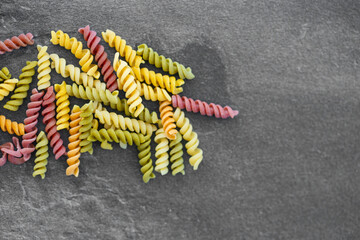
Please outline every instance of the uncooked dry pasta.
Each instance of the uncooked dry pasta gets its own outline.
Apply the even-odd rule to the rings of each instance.
[[[184,166],[183,153],[183,146],[181,142],[182,141],[182,137],[180,133],[178,132],[176,136],[175,140],[170,140],[170,145],[169,143],[170,151],[170,158],[172,174],[174,176],[179,173],[185,174]]]
[[[7,132],[10,134],[15,134],[18,136],[24,135],[25,134],[24,125],[23,123],[18,123],[9,119],[7,119],[4,115],[0,115],[0,127],[3,132]]]
[[[6,80],[2,83],[0,83],[0,101],[1,101],[7,96],[14,90],[16,85],[18,82],[18,80],[14,78],[15,79],[8,79]]]
[[[80,130],[79,128],[80,135],[79,137],[80,141],[81,153],[88,152],[91,154],[93,153],[92,142],[86,139],[89,137],[91,131],[93,118],[92,107],[92,103],[89,103],[84,105],[81,108],[81,115],[80,113],[81,120],[79,124],[81,125]]]
[[[171,140],[174,140],[176,137],[177,132],[175,122],[174,116],[173,109],[171,106],[171,102],[167,101],[163,101],[165,102],[160,102],[160,107],[159,107],[161,122],[163,126],[166,137]]]
[[[79,174],[79,170],[80,160],[79,159],[81,154],[80,151],[80,133],[79,131],[81,127],[80,123],[81,119],[80,114],[81,116],[81,110],[79,106],[75,105],[72,110],[70,117],[71,123],[70,121],[69,139],[68,137],[69,142],[68,147],[69,150],[67,154],[68,157],[67,162],[68,166],[66,170],[66,175],[73,175],[77,178]]]
[[[162,176],[168,173],[169,158],[168,150],[169,152],[169,142],[166,136],[165,135],[164,130],[163,128],[159,128],[156,132],[155,138],[154,140],[157,144],[156,148],[155,149],[155,156],[157,159],[155,162],[155,171],[159,172]]]
[[[57,92],[56,96],[55,96],[57,100],[56,103],[57,107],[56,110],[57,114],[56,116],[57,120],[56,125],[57,123],[57,130],[65,129],[69,129],[69,121],[70,117],[69,114],[70,110],[69,106],[70,104],[69,99],[68,101],[69,96],[66,91],[66,84],[64,80],[61,85],[56,84],[55,87],[55,91]]]
[[[7,67],[3,67],[0,71],[0,82],[1,82],[3,81],[11,78],[11,75]]]
[[[33,177],[37,177],[35,176],[40,175],[43,180],[45,178],[45,174],[47,170],[46,165],[47,167],[49,154],[48,153],[48,140],[44,132],[42,130],[38,135],[36,139],[37,143],[35,147],[36,151],[36,157],[34,161],[35,163],[33,174]]]
[[[50,58],[49,54],[47,52],[48,47],[47,46],[43,46],[39,45],[37,46],[38,52],[39,52],[37,57],[38,59],[38,77],[37,75],[38,80],[37,87],[38,85],[38,90],[42,90],[48,88],[50,85],[50,78],[51,80],[50,72],[51,74],[50,62],[49,58]]]

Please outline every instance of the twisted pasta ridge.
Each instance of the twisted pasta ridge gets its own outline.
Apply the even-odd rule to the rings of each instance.
[[[172,104],[174,108],[178,107],[181,109],[186,109],[186,111],[193,112],[195,113],[200,112],[200,114],[210,116],[215,116],[216,118],[220,118],[225,119],[229,117],[234,118],[234,116],[238,115],[239,112],[237,110],[233,110],[231,107],[227,106],[223,107],[217,104],[211,103],[209,104],[203,101],[185,97],[186,96],[173,95],[172,98]]]
[[[182,140],[181,134],[179,133],[177,133],[175,140],[171,140],[169,146],[171,150],[170,151],[170,161],[172,164],[171,163],[172,175],[174,176],[179,173],[183,173],[181,174],[185,175],[184,165],[183,155],[183,146],[181,142]]]
[[[37,143],[35,147],[36,151],[36,157],[34,161],[35,163],[33,174],[33,177],[37,177],[35,176],[40,175],[43,180],[45,178],[45,174],[47,170],[46,166],[47,166],[49,154],[48,153],[48,140],[44,132],[42,130],[37,137],[36,140]]]
[[[41,114],[42,114],[43,118],[43,122],[45,125],[45,132],[47,133],[47,137],[50,141],[50,146],[52,147],[54,155],[55,155],[55,159],[59,159],[62,156],[66,154],[66,150],[60,135],[56,128],[55,109],[55,99],[56,99],[54,91],[53,86],[50,86],[46,91],[45,95],[43,97],[43,101],[42,105],[44,108]]]
[[[95,55],[95,61],[96,61],[99,68],[101,68],[101,72],[104,77],[103,77],[105,82],[107,83],[107,87],[111,92],[117,89],[118,89],[118,84],[116,80],[116,75],[114,74],[114,70],[112,66],[111,62],[108,58],[103,46],[99,43],[101,40],[97,35],[95,31],[91,30],[88,24],[87,26],[78,30],[80,34],[82,34],[85,40],[86,42],[87,40],[87,45],[90,49],[91,53]]]
[[[100,72],[98,71],[98,67],[97,65],[92,63],[95,57],[91,54],[89,49],[83,49],[83,44],[74,37],[70,38],[69,35],[65,33],[60,30],[56,31],[58,32],[52,31],[51,30],[51,35],[52,37],[50,41],[55,45],[59,45],[63,47],[68,50],[71,50],[72,54],[74,54],[76,58],[80,59],[79,64],[82,68],[81,69],[89,75],[97,79],[100,77]]]
[[[25,134],[24,125],[25,124],[14,122],[16,121],[11,121],[10,119],[6,119],[6,118],[4,115],[0,115],[0,127],[2,131],[7,132],[10,134],[16,134],[17,136],[21,136]]]
[[[50,85],[50,81],[51,77],[50,75],[51,71],[50,64],[50,59],[49,61],[50,56],[47,52],[48,47],[46,46],[42,46],[38,45],[37,47],[38,51],[39,52],[37,56],[38,60],[38,67],[37,72],[38,70],[38,75],[37,77],[39,81],[38,81],[37,85],[39,90],[42,90],[48,88]]]
[[[171,102],[169,101],[162,101],[164,102],[160,102],[160,107],[159,107],[161,122],[163,126],[166,137],[171,140],[174,140],[178,131],[176,129],[175,121],[174,116],[173,109],[171,106]]]
[[[14,91],[14,93],[11,97],[11,101],[10,99],[4,106],[4,108],[9,110],[12,111],[17,111],[22,104],[23,104],[23,100],[27,97],[27,92],[29,89],[29,85],[31,84],[33,75],[35,74],[35,69],[34,69],[37,65],[37,61],[26,61],[26,66],[22,68],[22,72],[19,77],[19,81],[17,82],[16,87]]]
[[[120,53],[121,57],[125,57],[125,59],[129,64],[131,67],[134,66],[139,67],[142,62],[142,57],[136,55],[136,51],[132,49],[132,47],[126,44],[126,40],[122,39],[120,36],[116,36],[116,34],[112,31],[108,29],[107,28],[106,32],[102,32],[102,36],[104,40],[104,41],[108,43],[110,47],[115,47],[116,51]]]
[[[104,90],[106,89],[106,84],[96,79],[96,80],[91,76],[84,72],[82,72],[80,68],[76,67],[72,64],[66,65],[66,61],[64,58],[60,58],[57,54],[51,54],[50,57],[52,61],[51,66],[51,67],[55,69],[55,71],[63,77],[66,78],[70,77],[70,79],[76,83],[76,84],[81,85],[87,86]]]
[[[0,159],[0,167],[4,165],[6,163],[8,156],[8,155],[7,151],[3,151],[6,149],[12,151],[14,151],[14,147],[12,143],[11,142],[7,142],[4,144],[0,145],[0,152],[2,153],[2,157]]]
[[[5,164],[7,160],[13,164],[18,165],[23,164],[25,161],[23,154],[28,154],[32,152],[32,149],[27,148],[29,149],[22,148],[18,138],[14,137],[13,136],[12,141],[13,142],[8,142],[0,146],[0,149],[3,154],[2,158],[0,160],[0,166],[1,166]],[[14,145],[16,146],[16,151],[14,146]]]
[[[173,94],[177,94],[183,91],[182,85],[184,84],[184,80],[182,79],[176,79],[175,77],[166,75],[162,75],[161,73],[156,73],[153,71],[149,71],[149,69],[147,68],[132,67],[132,69],[137,80],[141,82],[146,82],[146,84],[150,85],[150,84],[154,86],[155,87],[159,87],[163,89],[165,89]]]
[[[193,133],[193,128],[188,118],[186,118],[184,112],[182,111],[178,108],[177,107],[174,113],[174,118],[178,127],[180,128],[180,132],[185,140],[188,141],[185,145],[188,154],[191,156],[189,160],[190,165],[194,167],[192,168],[196,171],[203,158],[203,152],[199,147],[198,149],[199,141],[197,135],[194,131]]]
[[[92,104],[91,102],[87,104],[86,104],[81,107],[81,113],[80,115],[81,119],[79,123],[81,127],[80,128],[79,130],[80,134],[79,138],[80,140],[80,147],[81,147],[80,151],[81,153],[88,152],[91,154],[93,153],[92,142],[86,139],[90,136],[91,127],[92,129],[93,115]]]
[[[177,62],[173,62],[170,58],[167,58],[162,55],[160,55],[151,48],[149,48],[146,44],[142,44],[138,46],[137,54],[142,56],[144,60],[148,60],[148,62],[158,68],[162,68],[163,71],[168,72],[172,75],[178,73],[181,79],[192,79],[195,77],[190,67],[187,67],[187,68],[183,65]]]
[[[33,35],[30,33],[26,33],[28,34],[21,34],[18,36],[14,36],[10,39],[7,39],[3,41],[0,41],[0,54],[4,54],[4,53],[13,51],[14,49],[18,49],[21,47],[25,47],[28,45],[33,45],[34,43],[33,39],[32,41]]]
[[[136,85],[137,89],[140,93],[140,96],[145,96],[143,97],[147,100],[156,101],[166,101],[164,100],[170,101],[171,99],[171,98],[168,92],[164,89],[162,89],[158,87],[153,87],[139,81],[136,81]]]
[[[56,121],[57,129],[58,130],[65,129],[69,129],[69,121],[70,117],[69,114],[70,110],[69,105],[70,105],[70,101],[68,100],[69,96],[66,91],[66,84],[64,80],[61,85],[57,84],[55,86],[55,91],[57,92],[56,96],[55,96],[57,100],[56,103],[57,109],[56,107],[57,116],[56,114],[57,123]]]
[[[11,75],[7,67],[3,67],[0,71],[0,82],[11,78]]]
[[[72,110],[70,117],[71,122],[70,123],[70,128],[69,133],[70,135],[68,139],[69,141],[68,148],[69,150],[67,154],[68,158],[67,161],[68,166],[66,170],[66,175],[73,175],[78,178],[79,173],[79,169],[80,161],[79,159],[81,154],[80,151],[80,132],[79,132],[81,125],[80,127],[81,116],[80,118],[81,111],[79,106],[75,105]]]
[[[8,96],[10,92],[12,92],[15,88],[15,87],[18,82],[18,80],[14,78],[15,79],[8,79],[4,81],[4,82],[0,84],[0,100],[1,102],[4,98],[4,97]]]
[[[38,91],[35,87],[32,91],[32,95],[30,97],[30,101],[27,106],[28,108],[26,111],[26,116],[27,116],[24,120],[24,127],[25,133],[22,138],[22,144],[23,148],[26,148],[30,151],[23,156],[25,161],[29,160],[31,156],[31,154],[35,149],[33,145],[36,139],[37,132],[38,130],[36,126],[38,122],[39,112],[41,108],[43,101],[42,96],[43,98],[44,92],[42,91],[38,92]]]
[[[102,102],[106,105],[109,105],[110,103],[115,104],[117,103],[118,95],[118,91],[110,92],[108,89],[104,90],[99,89],[90,87],[85,87],[81,85],[80,86],[74,83],[71,85],[66,85],[66,91],[69,96],[73,96],[81,99]]]
[[[136,117],[144,110],[144,106],[142,103],[142,99],[140,96],[140,92],[137,88],[137,87],[134,76],[132,75],[131,74],[131,69],[126,62],[122,61],[119,57],[119,52],[115,53],[113,65],[118,77],[118,85],[120,90],[124,90],[125,92],[125,96],[128,100],[127,101],[129,105],[129,111],[134,114],[135,118]]]
[[[143,175],[143,181],[146,183],[150,181],[148,180],[155,178],[155,174],[153,172],[154,169],[153,164],[151,157],[151,148],[150,143],[151,145],[151,140],[150,135],[144,142],[140,144],[137,148],[139,152],[138,156],[139,158],[139,163],[141,166],[141,171]]]
[[[155,163],[155,170],[163,175],[167,174],[168,172],[169,158],[169,154],[167,153],[169,150],[169,142],[166,137],[163,128],[161,128],[156,131],[155,141],[157,145],[155,149],[155,156],[157,159]]]

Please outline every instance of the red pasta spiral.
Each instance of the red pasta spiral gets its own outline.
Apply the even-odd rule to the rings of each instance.
[[[178,95],[173,95],[172,98],[172,104],[174,108],[178,107],[181,109],[186,109],[186,111],[192,112],[196,113],[199,112],[203,115],[212,116],[214,115],[216,118],[220,118],[225,119],[229,117],[234,118],[234,116],[238,115],[239,112],[237,110],[233,110],[231,107],[227,106],[223,107],[217,104],[211,103],[209,104],[203,101],[199,100],[193,100],[192,98],[188,98],[184,96],[182,97]]]
[[[33,35],[30,33],[25,34],[21,34],[17,37],[18,36],[14,36],[10,39],[7,39],[2,42],[1,40],[0,43],[0,54],[4,54],[4,53],[13,51],[13,49],[19,49],[20,47],[24,47],[28,45],[33,45],[34,43],[33,39],[32,41]]]
[[[53,148],[53,152],[55,156],[55,159],[59,159],[61,156],[66,154],[66,150],[63,144],[63,140],[61,138],[59,133],[56,128],[55,109],[56,108],[55,103],[55,94],[53,88],[53,86],[51,86],[47,89],[46,93],[43,98],[43,102],[42,107],[43,105],[44,109],[41,114],[42,114],[43,118],[43,122],[46,126],[45,125],[45,130],[47,134],[47,138],[48,138],[50,142],[50,146]]]
[[[24,120],[24,125],[25,133],[23,136],[22,144],[23,148],[24,148],[28,149],[27,153],[24,154],[24,160],[26,161],[30,159],[31,155],[31,154],[35,149],[33,145],[33,143],[36,139],[36,135],[38,130],[36,126],[38,122],[39,110],[40,112],[42,101],[43,103],[42,96],[44,95],[44,91],[38,92],[36,88],[35,87],[32,91],[32,95],[30,97],[30,101],[28,104],[28,108],[26,111],[26,116],[27,116]]]
[[[81,28],[78,30],[84,37],[85,41],[87,41],[87,46],[89,47],[92,54],[95,55],[95,60],[97,64],[101,69],[101,73],[104,77],[104,81],[107,83],[107,87],[111,92],[117,89],[118,89],[117,79],[113,69],[111,61],[107,58],[107,54],[105,51],[103,46],[99,44],[99,43],[101,39],[97,35],[95,31],[91,30],[90,29],[89,25],[88,24],[85,28]]]

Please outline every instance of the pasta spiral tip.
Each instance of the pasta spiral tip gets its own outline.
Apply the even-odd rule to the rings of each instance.
[[[70,110],[69,106],[70,104],[69,99],[68,101],[69,96],[66,91],[66,84],[64,80],[61,85],[56,84],[55,87],[55,91],[57,92],[56,96],[55,96],[57,100],[56,102],[57,108],[56,107],[57,117],[56,115],[57,120],[56,124],[57,126],[57,130],[65,129],[69,129],[69,121],[70,117],[69,114]]]
[[[153,162],[151,158],[151,149],[150,145],[151,143],[151,139],[150,137],[137,147],[139,152],[138,156],[139,158],[139,163],[142,167],[141,166],[141,171],[143,175],[143,180],[145,183],[150,182],[148,181],[154,178],[155,178],[155,174],[153,172],[154,168],[153,166]]]
[[[162,89],[158,87],[153,87],[139,81],[136,81],[136,85],[139,92],[140,92],[140,96],[145,96],[143,97],[147,100],[156,101],[171,101],[171,98],[168,92],[164,89]]]
[[[166,137],[171,140],[174,140],[176,137],[177,132],[175,122],[174,116],[173,109],[171,106],[171,102],[169,101],[162,101],[164,102],[160,102],[160,107],[159,107],[161,122],[163,126]]]
[[[171,140],[169,146],[171,150],[170,151],[170,161],[172,164],[171,163],[172,175],[174,176],[179,173],[183,173],[181,174],[185,175],[184,167],[183,153],[183,146],[181,142],[182,140],[181,134],[179,133],[177,133],[175,140]]]
[[[11,78],[11,75],[7,67],[3,67],[0,71],[0,82]]]
[[[13,51],[14,49],[18,49],[21,47],[25,47],[28,45],[34,45],[33,36],[31,33],[26,33],[28,34],[21,34],[18,36],[14,36],[10,39],[7,39],[3,41],[0,41],[0,55],[5,53]]]
[[[48,161],[49,160],[47,160],[49,156],[48,151],[48,140],[44,132],[42,130],[37,137],[36,140],[37,143],[35,148],[36,150],[36,157],[34,161],[35,163],[33,174],[33,177],[37,177],[35,176],[40,175],[43,180],[45,178],[45,174],[47,170],[46,165],[47,167]]]
[[[167,153],[169,150],[169,142],[166,137],[164,133],[164,130],[165,129],[161,128],[156,131],[155,141],[157,145],[155,149],[155,156],[157,159],[155,163],[155,171],[160,172],[162,176],[168,173],[169,158],[169,154]]]
[[[8,119],[3,115],[0,115],[0,127],[2,131],[7,132],[10,134],[16,134],[17,136],[21,136],[25,134],[24,124],[15,122]]]
[[[91,102],[87,104],[86,104],[81,107],[81,113],[80,115],[81,119],[79,123],[81,127],[80,127],[79,131],[80,133],[79,137],[80,141],[80,147],[81,147],[80,151],[81,153],[88,152],[91,154],[93,153],[92,142],[88,140],[89,135],[90,137],[91,127],[92,129],[93,115],[92,104]]]
[[[18,80],[14,78],[15,79],[8,79],[4,81],[4,82],[0,84],[0,101],[1,101],[7,96],[14,90],[16,85],[18,82]]]
[[[42,90],[48,88],[50,85],[50,81],[51,77],[50,75],[51,71],[50,64],[50,56],[47,52],[48,47],[46,46],[42,46],[38,45],[37,47],[38,51],[39,52],[37,57],[38,59],[38,75],[37,77],[39,81],[38,81],[37,85],[39,90]]]
[[[68,148],[69,150],[67,154],[68,157],[67,162],[68,166],[66,170],[66,175],[73,175],[77,178],[79,174],[79,170],[80,160],[79,159],[81,154],[80,151],[80,132],[79,132],[81,125],[80,127],[81,116],[80,118],[81,111],[79,106],[75,105],[71,113],[70,118],[71,119],[70,126],[69,135],[70,133]]]

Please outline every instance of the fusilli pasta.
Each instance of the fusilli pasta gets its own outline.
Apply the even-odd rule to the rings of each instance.
[[[18,36],[14,36],[10,39],[7,39],[2,42],[1,40],[0,43],[0,55],[6,53],[6,52],[10,52],[15,49],[19,49],[21,47],[25,47],[28,45],[33,45],[34,43],[33,39],[32,41],[33,35],[30,33],[26,33],[28,34],[21,34]]]
[[[11,121],[10,119],[6,119],[6,118],[4,115],[0,115],[0,127],[2,131],[7,132],[10,134],[16,134],[17,136],[21,136],[25,134],[24,125],[25,124],[14,122],[16,121]]]
[[[169,158],[168,150],[169,152],[169,142],[165,135],[164,130],[163,128],[159,128],[156,132],[155,141],[157,145],[155,149],[155,156],[157,159],[155,162],[155,171],[159,172],[162,176],[168,173]]]
[[[4,82],[0,84],[0,100],[1,102],[4,98],[5,97],[9,95],[9,93],[13,91],[15,87],[18,82],[18,80],[14,78],[15,79],[8,79],[4,81]]]
[[[66,91],[66,84],[64,80],[61,85],[56,84],[55,87],[55,91],[57,92],[56,97],[57,101],[56,102],[57,107],[56,110],[57,114],[56,116],[57,120],[56,124],[57,126],[57,130],[65,129],[69,129],[69,118],[70,118],[69,114],[70,110],[69,106],[70,104],[69,99],[68,101],[69,96]]]
[[[172,175],[174,176],[179,173],[185,174],[184,166],[183,154],[183,146],[181,142],[182,140],[181,134],[179,133],[177,133],[175,140],[170,140],[170,142],[169,146],[171,150],[170,151],[170,161],[172,164],[171,163]]]
[[[150,180],[154,178],[155,178],[155,174],[153,172],[154,168],[153,166],[153,162],[151,158],[151,145],[150,147],[151,141],[151,137],[149,134],[146,140],[137,147],[137,148],[139,152],[138,156],[139,158],[139,163],[141,166],[141,171],[143,175],[143,180],[146,184]]]
[[[80,134],[79,138],[80,140],[81,153],[88,152],[91,154],[93,153],[92,142],[87,140],[87,139],[90,135],[90,133],[92,125],[93,117],[92,108],[92,104],[91,102],[87,104],[86,104],[81,107],[81,115],[80,113],[81,120],[79,124],[81,126],[79,130]]]
[[[80,127],[81,116],[80,118],[81,112],[80,107],[76,105],[75,105],[72,110],[70,117],[71,120],[69,133],[70,135],[68,139],[69,141],[68,148],[69,150],[67,154],[68,157],[67,162],[68,166],[66,170],[66,175],[73,175],[77,178],[79,174],[79,170],[80,160],[79,159],[81,154],[80,151],[80,132],[79,132],[81,125]]]
[[[40,175],[43,180],[45,178],[45,174],[47,170],[46,166],[47,166],[49,154],[48,153],[48,140],[44,132],[42,130],[37,137],[36,140],[37,143],[35,148],[36,150],[36,157],[34,161],[35,163],[33,174],[33,177],[37,177],[35,176]]]
[[[50,72],[51,74],[50,62],[49,58],[50,58],[49,54],[47,52],[48,47],[46,46],[42,46],[38,45],[37,47],[38,51],[39,52],[37,57],[38,59],[38,67],[37,72],[38,70],[38,75],[37,77],[39,81],[38,81],[37,85],[39,90],[42,90],[48,88],[50,85],[50,78],[51,80]]]
[[[3,67],[0,71],[0,82],[1,82],[3,81],[11,78],[11,75],[7,67]]]
[[[153,87],[141,82],[137,81],[136,80],[136,85],[137,89],[140,93],[140,96],[145,96],[143,97],[147,100],[156,101],[163,101],[168,100],[166,101],[171,101],[171,98],[168,92],[164,89],[162,89],[158,87]]]
[[[166,137],[171,140],[174,140],[176,137],[177,132],[175,122],[174,116],[173,109],[171,106],[171,102],[167,101],[162,101],[164,102],[160,102],[160,106],[159,108],[161,121],[163,126]]]

